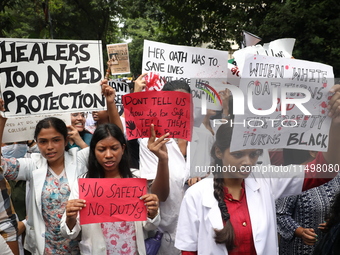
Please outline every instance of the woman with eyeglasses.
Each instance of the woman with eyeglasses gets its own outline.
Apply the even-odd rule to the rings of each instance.
[[[86,117],[84,112],[79,112],[75,113],[71,113],[71,125],[67,126],[69,131],[68,133],[69,141],[66,148],[70,149],[76,147],[80,149],[82,149],[88,147],[90,143],[92,138],[92,134],[88,131],[85,128]]]

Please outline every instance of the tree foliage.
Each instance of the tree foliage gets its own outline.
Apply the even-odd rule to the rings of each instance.
[[[335,76],[340,75],[340,63],[339,59],[340,53],[340,43],[339,45],[340,36],[337,30],[340,25],[340,17],[338,14],[340,10],[340,6],[337,1],[333,0],[322,1],[310,0],[301,1],[295,0],[287,0],[282,3],[277,1],[271,5],[270,12],[264,17],[263,22],[257,31],[266,41],[270,41],[274,39],[287,37],[296,38],[296,42],[294,50],[294,54],[295,58],[303,59],[328,64],[333,66]]]

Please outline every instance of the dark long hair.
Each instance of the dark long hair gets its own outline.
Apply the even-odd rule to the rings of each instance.
[[[66,142],[68,135],[68,130],[64,121],[58,118],[54,117],[49,117],[41,120],[37,123],[34,134],[34,138],[37,142],[37,138],[42,129],[47,129],[52,127],[53,128],[63,136],[65,141]],[[67,150],[67,146],[66,145],[65,150]]]
[[[118,165],[120,175],[124,178],[129,178],[133,177],[129,165],[128,158],[129,158],[128,154],[128,150],[126,149],[126,140],[124,134],[118,126],[114,124],[109,123],[107,124],[103,124],[98,126],[93,134],[90,145],[90,148],[88,164],[88,171],[86,175],[87,178],[104,178],[105,176],[103,167],[99,164],[96,158],[95,153],[95,148],[98,142],[110,136],[114,138],[119,141],[120,144],[123,148],[125,145],[125,149],[123,154],[121,160]]]
[[[235,248],[235,236],[233,227],[230,221],[230,216],[228,212],[228,209],[224,200],[224,181],[220,173],[216,171],[214,173],[214,197],[218,202],[219,210],[220,208],[222,218],[225,223],[223,229],[219,230],[215,229],[215,242],[218,243],[225,244],[228,251],[230,251]],[[218,148],[222,153],[230,147],[232,134],[232,127],[226,124],[222,124],[218,129],[216,135],[216,140],[211,150],[211,155],[214,160],[214,166],[218,166],[223,167],[222,160],[216,156],[216,148]]]

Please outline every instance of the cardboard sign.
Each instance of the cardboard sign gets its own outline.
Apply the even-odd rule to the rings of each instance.
[[[145,221],[147,217],[147,211],[143,201],[139,198],[147,193],[147,184],[146,179],[134,178],[79,178],[79,198],[86,200],[86,206],[80,212],[80,224],[127,221]]]
[[[159,74],[161,80],[165,83],[174,80],[183,80],[190,84],[190,78],[209,78],[213,77],[226,78],[228,72],[228,51],[223,51],[210,49],[195,47],[173,45],[151,41],[144,40],[142,73],[149,72],[153,72]]]
[[[244,62],[244,68],[241,76],[240,87],[242,92],[237,96],[233,95],[234,109],[242,108],[246,101],[244,114],[236,113],[234,122],[233,137],[230,151],[255,148],[290,148],[321,151],[327,151],[328,145],[328,138],[331,119],[328,115],[327,105],[331,95],[329,91],[334,84],[333,68],[329,65],[301,60],[253,55],[248,55]]]
[[[192,118],[192,102],[190,93],[171,91],[150,91],[148,92],[140,92],[128,94],[123,97],[123,102],[126,122],[127,136],[129,140],[139,138],[150,137],[150,125],[154,124],[156,135],[158,137],[170,132],[169,138],[181,138],[189,141],[191,140]]]
[[[34,140],[34,133],[37,123],[41,120],[47,117],[55,117],[63,120],[66,125],[71,125],[71,117],[70,113],[66,113],[62,114],[39,115],[37,115],[28,117],[24,117],[12,118],[7,119],[6,124],[4,130],[3,139],[3,143],[20,142],[18,141]]]
[[[57,40],[35,39],[22,39],[0,38],[0,81],[2,97],[5,103],[5,116],[8,117],[57,113],[64,112],[72,112],[105,109],[105,99],[101,94],[100,81],[104,72],[102,68],[102,62],[101,41],[77,41]]]
[[[120,43],[118,44],[111,44],[107,45],[107,48],[109,63],[112,75],[119,74],[126,74],[130,73],[129,55],[128,48],[128,44],[126,43]]]

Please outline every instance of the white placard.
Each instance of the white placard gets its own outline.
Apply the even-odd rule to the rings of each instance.
[[[97,110],[106,108],[104,98],[101,94],[100,81],[104,73],[103,68],[101,41],[84,41],[29,39],[0,38],[0,71],[1,93],[4,100],[6,109],[5,114],[6,117],[13,117],[29,115],[49,114],[53,113]]]
[[[245,58],[243,71],[241,75],[240,88],[242,92],[245,105],[244,114],[237,113],[234,122],[234,132],[231,147],[231,151],[255,148],[291,148],[320,151],[327,151],[329,130],[331,119],[327,114],[327,107],[330,96],[329,90],[334,84],[333,68],[329,65],[301,60],[255,55],[249,55]],[[241,96],[234,96],[234,110],[242,100]]]
[[[157,42],[146,40],[144,41],[142,73],[149,72],[153,72],[159,74],[161,79],[165,82],[168,82],[174,80],[183,80],[190,84],[190,78],[226,78],[230,72],[228,65],[228,52],[224,51],[202,48],[186,46],[173,45]]]
[[[71,117],[70,113],[65,113],[61,114],[41,115],[36,115],[28,117],[8,118],[4,130],[2,142],[5,143],[24,141],[30,140],[34,140],[34,133],[37,123],[41,120],[47,117],[56,117],[62,119],[66,125],[71,125]]]

